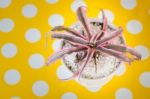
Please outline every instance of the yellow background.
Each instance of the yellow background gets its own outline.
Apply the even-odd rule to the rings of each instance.
[[[0,99],[11,99],[12,96],[17,96],[21,99],[60,99],[63,94],[67,92],[72,92],[76,94],[79,99],[115,99],[115,92],[120,88],[128,88],[132,93],[134,99],[150,99],[150,88],[146,88],[141,85],[139,81],[139,77],[142,72],[150,71],[150,58],[140,61],[135,62],[130,66],[126,65],[126,73],[119,77],[115,77],[100,90],[97,92],[92,92],[88,90],[74,81],[61,82],[58,78],[56,74],[57,68],[61,65],[61,61],[59,60],[50,66],[43,66],[42,68],[36,69],[31,68],[28,63],[28,59],[31,55],[35,53],[39,53],[43,55],[47,59],[49,55],[50,55],[54,52],[52,48],[52,44],[55,40],[49,40],[48,50],[44,49],[45,38],[45,34],[52,28],[48,23],[48,17],[55,13],[58,13],[64,17],[64,25],[69,26],[77,20],[75,13],[71,9],[71,5],[74,0],[60,0],[55,4],[49,4],[44,0],[12,0],[12,3],[6,8],[0,8],[0,20],[4,18],[9,18],[13,20],[15,26],[12,31],[8,33],[4,33],[0,30],[0,47],[7,43],[12,43],[16,45],[18,50],[16,56],[12,58],[6,58],[0,53]],[[127,44],[133,47],[137,45],[143,45],[150,49],[150,41],[149,43],[150,35],[150,12],[147,11],[150,9],[150,0],[137,0],[137,4],[134,9],[128,10],[122,7],[119,0],[85,0],[88,7],[88,17],[97,17],[99,12],[99,8],[108,9],[112,11],[115,17],[113,23],[117,26],[122,26],[124,29],[124,34],[127,41]],[[32,91],[32,86],[34,82],[39,81],[37,80],[42,80],[48,83],[49,87],[49,91],[46,95],[39,97],[35,95]],[[16,69],[20,72],[21,78],[19,82],[15,85],[8,85],[4,80],[4,76],[5,72],[10,69]],[[28,29],[33,27],[38,29],[41,33],[41,40],[35,43],[30,43],[25,40],[25,33]],[[126,26],[127,22],[133,19],[139,20],[142,23],[143,29],[139,34],[134,35],[128,32]],[[27,18],[23,16],[21,11],[24,5],[33,3],[37,8],[38,11],[36,16],[32,18]]]

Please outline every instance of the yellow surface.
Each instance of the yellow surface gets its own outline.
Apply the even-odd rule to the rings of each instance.
[[[7,43],[11,43],[15,44],[18,50],[16,56],[12,58],[5,58],[1,51],[0,58],[0,99],[11,99],[11,97],[16,96],[20,97],[20,99],[60,99],[63,94],[67,92],[72,92],[76,94],[79,99],[115,99],[115,95],[116,91],[120,88],[128,88],[132,93],[133,99],[150,99],[150,88],[146,88],[141,85],[139,81],[139,77],[141,73],[146,71],[150,71],[150,58],[140,61],[135,62],[130,66],[126,65],[126,72],[121,76],[115,77],[99,91],[94,93],[88,90],[74,81],[61,82],[58,78],[56,74],[56,70],[61,64],[60,60],[59,60],[48,67],[44,65],[42,68],[36,69],[31,68],[28,63],[29,56],[35,53],[39,53],[43,55],[47,59],[49,55],[50,55],[54,52],[52,48],[52,44],[54,40],[49,40],[48,50],[44,50],[45,33],[49,31],[52,27],[48,23],[48,19],[52,14],[57,13],[63,16],[65,21],[64,25],[69,26],[76,21],[75,13],[71,9],[71,5],[74,0],[60,0],[55,4],[49,4],[44,0],[13,0],[9,7],[5,8],[0,8],[0,20],[4,18],[9,18],[13,20],[15,26],[12,31],[8,32],[9,33],[4,33],[0,30],[0,48]],[[128,10],[122,7],[119,0],[85,0],[88,7],[88,16],[93,17],[97,17],[99,12],[99,8],[108,9],[112,11],[115,17],[113,23],[117,26],[122,26],[124,29],[124,34],[128,45],[134,47],[138,45],[143,45],[150,49],[150,45],[149,41],[150,35],[150,10],[149,12],[150,6],[150,0],[137,0],[137,5],[133,10]],[[32,86],[34,82],[39,81],[37,80],[42,80],[48,83],[49,87],[49,91],[46,95],[39,97],[34,94],[32,90]],[[7,84],[4,80],[4,76],[5,72],[10,69],[15,69],[19,71],[21,76],[19,83],[12,85]],[[26,41],[25,37],[25,33],[28,29],[33,27],[38,29],[41,33],[41,40],[35,43],[30,43]],[[139,34],[134,35],[128,32],[126,26],[127,22],[133,19],[139,20],[142,23],[143,29]],[[36,16],[32,18],[27,18],[22,15],[22,7],[27,4],[34,4],[37,8],[38,11]]]

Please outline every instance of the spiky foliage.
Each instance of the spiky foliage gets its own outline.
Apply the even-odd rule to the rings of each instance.
[[[138,60],[141,59],[141,55],[134,50],[134,49],[123,44],[112,44],[111,41],[117,37],[120,36],[122,36],[123,31],[124,30],[120,27],[115,30],[111,31],[107,31],[108,27],[108,24],[107,19],[103,10],[102,11],[102,16],[103,20],[102,24],[102,28],[99,33],[93,33],[93,31],[87,19],[86,14],[86,7],[82,6],[78,8],[77,12],[77,16],[84,29],[85,34],[83,35],[79,32],[71,28],[69,28],[62,26],[58,26],[53,28],[52,31],[53,32],[51,36],[52,38],[63,39],[68,41],[73,46],[72,48],[64,49],[56,53],[49,57],[47,64],[48,65],[54,61],[58,59],[63,57],[65,54],[69,54],[73,52],[77,52],[82,51],[86,52],[86,54],[83,59],[85,60],[82,64],[74,74],[71,78],[64,79],[66,80],[71,79],[77,76],[81,77],[80,76],[87,64],[92,59],[94,54],[97,52],[99,52],[107,54],[112,56],[122,61],[130,63],[134,61],[134,60]],[[63,30],[67,32],[68,33],[55,33],[55,31],[61,31]],[[131,54],[132,57],[127,56],[127,53]],[[106,37],[103,36],[107,34],[110,34]],[[107,33],[110,32],[112,33]]]

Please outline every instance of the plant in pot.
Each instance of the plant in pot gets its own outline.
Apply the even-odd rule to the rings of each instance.
[[[73,79],[80,83],[82,85],[87,87],[92,86],[102,86],[108,82],[114,76],[114,72],[117,70],[121,63],[125,62],[129,63],[129,64],[135,60],[140,60],[142,56],[138,53],[132,48],[126,45],[125,40],[123,34],[123,28],[121,27],[115,27],[112,23],[108,22],[104,12],[102,9],[102,19],[94,18],[87,18],[86,13],[86,6],[82,6],[77,9],[77,13],[78,21],[71,26],[72,27],[58,26],[54,27],[51,31],[52,33],[50,38],[54,38],[61,39],[61,47],[60,51],[57,52],[52,55],[48,58],[47,65],[49,65],[56,60],[60,58],[62,58],[63,61],[68,70],[72,72],[73,76],[69,78],[64,79],[60,79],[64,81]],[[65,31],[61,34],[60,31]]]

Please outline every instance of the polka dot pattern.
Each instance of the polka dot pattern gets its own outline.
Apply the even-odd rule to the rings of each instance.
[[[41,81],[37,81],[33,84],[32,89],[33,93],[37,96],[44,96],[48,93],[49,89],[49,88],[48,84],[44,81],[39,80]]]
[[[25,36],[25,38],[28,42],[33,43],[34,43],[40,40],[41,36],[41,34],[39,30],[35,28],[30,28],[32,29],[27,30]]]
[[[22,99],[20,97],[14,96],[12,97],[10,98],[12,99]]]
[[[135,47],[136,51],[141,54],[142,58],[142,60],[144,60],[148,58],[150,54],[149,49],[146,47],[142,45],[139,45]]]
[[[91,92],[96,92],[100,91],[101,87],[99,86],[91,86],[87,88],[89,89],[88,90]]]
[[[132,94],[130,90],[126,88],[121,88],[117,90],[115,95],[116,99],[132,99]]]
[[[141,32],[143,28],[143,27],[140,21],[136,20],[130,20],[129,22],[128,20],[127,26],[126,26],[129,33],[133,34],[137,34]]]
[[[96,99],[99,97],[103,99],[150,99],[150,68],[149,64],[150,58],[149,28],[150,16],[150,1],[148,0],[144,1],[140,0],[115,0],[115,4],[113,0],[104,0],[101,2],[97,0],[37,0],[23,0],[19,3],[18,0],[0,0],[0,66],[0,94],[0,98],[3,99],[67,99],[84,99],[86,96],[86,99]],[[125,63],[121,64],[113,74],[113,77],[110,82],[109,79],[101,79],[100,82],[91,80],[85,83],[82,79],[80,83],[73,80],[67,81],[62,81],[59,79],[64,79],[72,77],[73,75],[61,60],[53,63],[48,66],[45,65],[49,56],[54,52],[57,53],[61,48],[61,39],[57,40],[50,37],[51,31],[50,31],[53,27],[62,25],[68,27],[78,20],[76,13],[77,9],[81,6],[87,6],[87,14],[89,18],[96,18],[101,19],[102,17],[100,9],[103,9],[107,18],[108,18],[108,22],[113,23],[117,27],[121,26],[124,30],[124,35],[126,39],[127,45],[134,46],[135,50],[141,54],[142,59],[133,63],[129,67],[129,65]],[[103,86],[99,86],[104,82],[109,81],[108,83]],[[47,37],[48,38],[46,41],[46,33],[49,33]],[[110,95],[103,95],[107,92]],[[47,49],[44,48],[47,43]],[[62,31],[61,33],[67,33]]]
[[[3,45],[1,49],[1,51],[2,55],[6,58],[10,58],[14,57],[17,53],[18,50],[15,44],[11,43],[7,43]]]
[[[17,71],[19,70],[11,69],[7,71],[6,71],[4,75],[4,81],[9,85],[14,85],[18,83],[19,83],[19,82],[21,78],[20,73]]]
[[[10,0],[1,0],[0,3],[0,8],[6,8],[10,5],[12,1]]]
[[[70,72],[72,71],[69,71],[69,70],[66,66],[62,65],[63,66],[59,66],[59,68],[57,70],[57,75],[59,78],[60,79],[64,79],[72,77],[74,75]]]
[[[32,17],[36,16],[37,12],[38,11],[36,6],[32,4],[29,4],[25,5],[22,9],[22,13],[24,17],[29,18],[34,18]]]
[[[40,68],[44,65],[45,61],[44,57],[40,54],[38,53],[34,54],[32,54],[29,58],[28,62],[31,68],[35,69],[39,69]]]
[[[149,88],[150,88],[150,72],[145,72],[141,74],[139,78],[139,82],[140,82],[142,86]]]
[[[50,16],[48,20],[49,25],[53,27],[58,26],[60,26],[64,24],[64,18],[59,14],[54,14]]]
[[[76,95],[77,94],[75,94],[71,92],[66,92],[68,93],[63,94],[61,98],[62,99],[78,99]]]
[[[136,0],[121,0],[121,6],[126,9],[129,10],[134,9],[136,6],[137,5]]]
[[[11,32],[13,29],[15,24],[14,23],[12,19],[8,18],[3,18],[5,19],[1,19],[0,22],[0,31],[6,33]]]
[[[119,76],[120,76],[124,74],[126,70],[126,68],[125,64],[122,63],[118,68],[116,71],[116,75]]]
[[[57,39],[57,41],[56,39],[52,45],[53,50],[57,52],[58,51],[62,48],[61,47],[62,41]]]
[[[45,1],[49,4],[54,4],[58,2],[58,0],[47,0]]]

